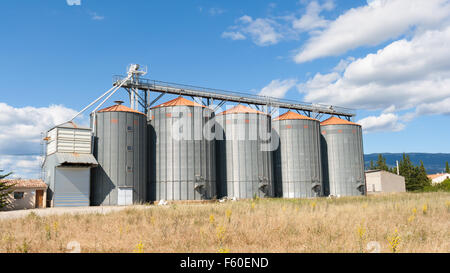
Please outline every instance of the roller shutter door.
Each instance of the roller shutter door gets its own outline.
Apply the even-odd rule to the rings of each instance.
[[[55,182],[54,203],[54,207],[72,207],[89,206],[90,177],[90,168],[77,168],[57,167],[55,174]]]

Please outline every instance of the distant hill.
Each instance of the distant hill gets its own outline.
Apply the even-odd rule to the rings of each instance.
[[[450,162],[450,153],[407,153],[410,157],[413,164],[418,165],[420,164],[420,160],[422,160],[426,169],[428,174],[431,174],[445,171],[445,162]],[[396,165],[396,160],[401,161],[403,154],[401,153],[380,153],[386,158],[386,162],[388,166],[393,167]],[[367,169],[370,165],[370,161],[373,160],[375,164],[378,157],[377,153],[372,154],[368,154],[364,155],[365,165]]]

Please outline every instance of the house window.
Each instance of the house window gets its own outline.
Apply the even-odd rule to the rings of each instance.
[[[127,166],[127,172],[132,172],[133,170],[134,169],[130,166]]]
[[[18,200],[19,199],[23,199],[24,193],[25,192],[14,192],[14,199]]]
[[[133,147],[131,146],[127,146],[127,151],[133,151]]]
[[[131,126],[127,126],[127,128],[128,132],[132,132],[133,131],[133,127]]]

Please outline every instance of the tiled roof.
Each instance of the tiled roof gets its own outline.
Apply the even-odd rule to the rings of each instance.
[[[6,182],[7,186],[8,185],[14,184],[13,188],[31,188],[29,189],[38,188],[47,188],[47,186],[42,180],[38,179],[2,179],[4,180],[0,180],[2,182]]]
[[[352,122],[342,119],[341,119],[337,117],[333,116],[329,118],[322,122],[321,123],[322,126],[327,125],[353,125],[362,126],[356,123]]]
[[[426,176],[430,179],[434,179],[442,176],[450,176],[450,174],[444,173],[437,173],[439,174],[434,174],[428,175]]]
[[[291,111],[289,111],[285,113],[274,119],[275,121],[280,120],[314,120],[318,121],[317,120]]]
[[[252,113],[268,115],[268,114],[265,113],[251,108],[240,104],[228,110],[222,112],[217,115],[221,115],[234,114],[245,113]]]
[[[100,110],[97,112],[127,112],[136,113],[144,115],[144,113],[138,111],[130,108],[126,106],[119,104],[117,104]]]
[[[180,96],[180,97],[174,99],[161,104],[154,107],[151,109],[156,108],[162,107],[179,106],[189,106],[204,107],[206,107],[202,105],[197,103],[186,99]]]

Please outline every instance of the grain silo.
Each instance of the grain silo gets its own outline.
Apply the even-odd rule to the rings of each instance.
[[[269,197],[274,196],[273,181],[272,151],[269,146],[271,130],[271,116],[264,113],[242,105],[238,105],[230,109],[221,113],[216,116],[216,129],[218,184],[221,196],[234,197],[238,198]]]
[[[213,123],[214,112],[210,109],[197,103],[188,100],[182,97],[172,100],[151,108],[151,118],[149,130],[153,136],[150,140],[151,152],[149,165],[150,173],[150,185],[149,192],[151,200],[197,200],[212,199],[216,197],[215,149],[214,138],[205,137],[203,133],[209,125]]]
[[[146,201],[147,185],[147,120],[144,114],[123,105],[118,100],[116,105],[102,109],[95,113],[95,119],[90,118],[95,121],[94,128],[94,153],[99,165],[93,172],[93,182],[91,185],[91,201],[92,205],[127,205]]]
[[[360,125],[352,122],[335,117],[331,117],[321,123],[322,142],[321,140],[322,160],[324,167],[324,182],[325,194],[329,195],[338,196],[365,195],[365,185],[364,164],[363,153],[362,130]]]
[[[274,163],[275,185],[276,192],[278,197],[293,198],[315,197],[323,195],[323,186],[320,147],[320,123],[318,120],[289,111],[273,120],[273,130],[279,135],[279,144],[277,150],[274,151]]]

